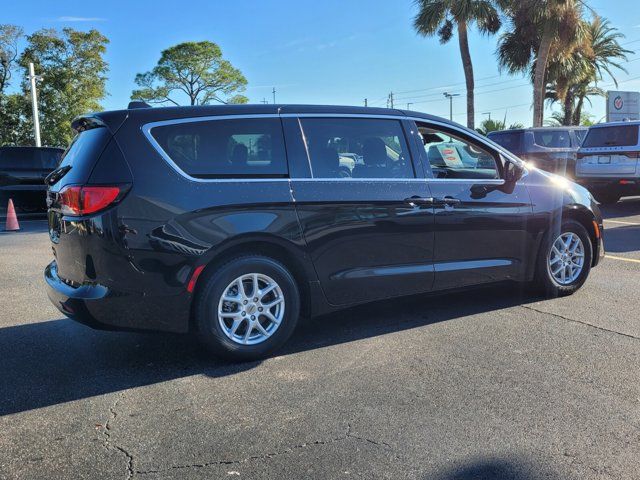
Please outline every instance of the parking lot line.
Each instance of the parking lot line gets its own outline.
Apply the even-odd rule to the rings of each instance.
[[[640,263],[640,260],[636,259],[627,258],[614,256],[606,254],[604,258],[608,258],[616,260],[626,261],[634,263]]]
[[[605,222],[615,223],[620,224],[627,225],[631,225],[640,226],[640,223],[634,222],[630,222],[615,220],[604,219]]]

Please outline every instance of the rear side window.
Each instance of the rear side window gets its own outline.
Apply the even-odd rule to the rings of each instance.
[[[569,131],[567,130],[550,130],[548,131],[534,131],[534,141],[536,145],[547,148],[570,148],[571,146]]]
[[[151,134],[164,152],[182,171],[191,176],[200,178],[249,177],[286,177],[288,173],[281,122],[278,118],[257,118],[251,119],[213,120],[177,123],[151,128]]]
[[[522,149],[521,138],[522,140],[522,134],[519,132],[503,132],[505,133],[490,134],[489,137],[490,139],[510,152],[519,153]]]
[[[0,148],[0,169],[7,169],[14,168],[52,170],[56,167],[60,160],[61,156],[61,151],[51,149],[29,148]]]
[[[301,120],[312,172],[314,178],[414,178],[414,172],[401,123],[397,120],[346,118],[310,118]]]
[[[582,146],[583,147],[591,148],[596,147],[633,146],[638,144],[638,125],[615,125],[617,126],[590,128]]]

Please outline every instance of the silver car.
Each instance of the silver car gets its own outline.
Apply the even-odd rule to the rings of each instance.
[[[638,163],[638,158],[640,151],[639,139],[640,121],[620,122],[601,124],[590,127],[582,145],[578,151],[576,169],[576,181],[589,189],[598,202],[605,204],[614,204],[623,196],[631,196],[640,194],[640,169]]]

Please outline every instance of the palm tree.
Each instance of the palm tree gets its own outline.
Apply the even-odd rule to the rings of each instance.
[[[502,35],[498,49],[498,55],[500,66],[507,69],[510,73],[527,72],[531,75],[533,86],[533,126],[538,127],[543,125],[543,118],[547,68],[550,58],[560,58],[570,55],[580,42],[584,34],[582,18],[582,0],[498,0],[498,4],[506,14],[510,28]]]
[[[506,115],[504,121],[491,119],[485,119],[476,130],[479,133],[486,136],[489,133],[493,131],[507,130],[524,128],[523,124],[517,123],[513,123],[507,127],[506,122]]]
[[[465,76],[467,95],[467,126],[473,129],[475,124],[474,101],[474,80],[473,67],[468,45],[468,28],[474,21],[481,33],[494,34],[499,30],[501,25],[500,18],[492,0],[414,0],[419,10],[414,19],[414,28],[420,35],[427,36],[438,35],[441,44],[447,43],[453,36],[455,27],[457,29],[459,46]]]
[[[547,97],[552,102],[559,101],[563,103],[564,118],[562,124],[567,125],[575,124],[580,121],[582,110],[585,100],[590,102],[588,97],[593,95],[604,96],[605,92],[596,86],[606,73],[611,77],[617,88],[617,81],[612,70],[617,69],[627,72],[621,62],[627,60],[627,55],[634,52],[623,48],[617,41],[625,37],[610,25],[609,21],[596,15],[591,21],[583,21],[586,34],[583,41],[578,48],[574,49],[571,55],[551,60],[548,69],[548,78]]]

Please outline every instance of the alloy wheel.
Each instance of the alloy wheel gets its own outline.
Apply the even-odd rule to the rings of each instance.
[[[267,275],[256,273],[249,273],[241,276],[232,281],[226,288],[220,299],[218,307],[218,321],[222,330],[229,339],[240,345],[254,345],[264,342],[275,333],[284,318],[285,302],[283,291],[276,281]]]

